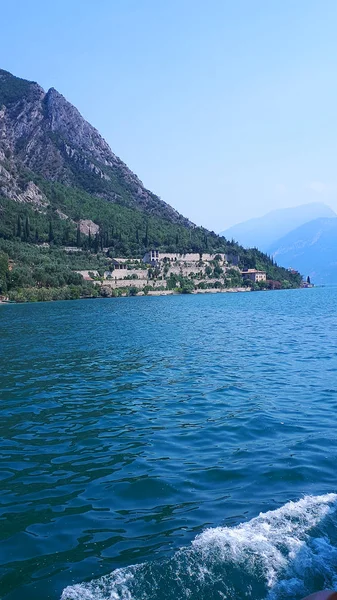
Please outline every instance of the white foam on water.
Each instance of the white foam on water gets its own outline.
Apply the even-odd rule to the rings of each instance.
[[[202,552],[206,555],[218,553],[223,561],[230,559],[253,567],[257,561],[263,566],[268,587],[275,585],[277,575],[281,570],[285,569],[290,561],[295,558],[306,543],[305,534],[319,523],[331,510],[331,506],[337,502],[337,494],[328,494],[323,496],[314,497],[310,496],[304,498],[297,502],[290,502],[277,510],[264,513],[248,522],[232,528],[222,527],[207,530],[201,534],[192,542],[192,546],[201,548]]]
[[[116,570],[100,579],[67,587],[62,594],[61,600],[164,600],[168,599],[181,600],[185,599],[196,600],[216,598],[239,598],[246,595],[256,599],[280,600],[284,598],[293,598],[313,591],[314,581],[322,581],[322,587],[337,585],[337,549],[329,537],[328,531],[332,529],[336,540],[337,536],[333,515],[336,510],[337,494],[327,494],[319,496],[307,496],[297,502],[289,502],[277,510],[263,513],[250,521],[234,527],[219,527],[207,529],[195,538],[189,547],[179,549],[171,558],[161,562],[145,563]]]

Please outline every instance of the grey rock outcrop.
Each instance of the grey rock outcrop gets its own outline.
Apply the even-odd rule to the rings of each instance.
[[[87,236],[92,235],[92,236],[97,234],[95,233],[99,233],[99,225],[88,219],[82,220],[82,218],[79,222],[79,226],[80,232]]]
[[[76,108],[72,105],[53,87],[46,93],[38,84],[17,78],[5,71],[0,70],[0,163],[0,183],[1,193],[10,196],[9,188],[15,185],[9,186],[7,173],[22,167],[48,180],[88,191],[91,195],[128,206],[188,227],[193,225],[169,205],[145,188],[137,176],[113,152],[97,130],[84,119]],[[23,193],[16,178],[17,193]]]

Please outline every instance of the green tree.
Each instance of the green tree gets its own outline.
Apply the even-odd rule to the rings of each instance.
[[[194,288],[194,284],[193,281],[192,281],[186,277],[182,277],[181,279],[180,277],[180,289],[181,293],[185,294],[189,294],[193,292]]]
[[[99,234],[97,233],[96,232],[95,237],[93,243],[93,249],[96,254],[98,253],[99,249],[100,242],[99,238]]]
[[[79,249],[81,246],[81,236],[80,227],[78,223],[77,228],[77,235],[76,244]]]
[[[1,252],[0,253],[0,294],[3,294],[7,292],[7,283],[9,272],[8,261],[8,257],[5,253]]]
[[[53,224],[51,219],[49,222],[49,230],[48,239],[49,243],[52,243],[54,241],[54,237]]]
[[[17,237],[21,239],[22,235],[22,232],[21,219],[20,215],[18,215],[17,220]]]
[[[217,264],[214,269],[214,271],[213,273],[215,278],[220,278],[223,273],[223,269]]]
[[[25,241],[29,241],[30,237],[30,223],[28,215],[27,214],[25,221]]]

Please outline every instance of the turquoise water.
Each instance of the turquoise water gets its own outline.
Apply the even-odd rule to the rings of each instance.
[[[296,599],[318,588],[336,585],[337,573],[337,476],[337,362],[336,325],[337,287],[277,292],[117,299],[0,306],[1,359],[0,482],[0,568],[2,600],[149,600],[264,599]]]

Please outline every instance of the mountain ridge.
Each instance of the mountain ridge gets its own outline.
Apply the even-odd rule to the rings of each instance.
[[[25,285],[36,280],[35,269],[42,255],[36,249],[49,248],[50,255],[67,266],[67,280],[73,280],[68,271],[76,265],[77,269],[108,268],[110,258],[118,256],[140,258],[150,249],[158,248],[168,252],[210,254],[225,253],[239,261],[242,268],[255,268],[266,271],[269,279],[282,282],[283,287],[299,286],[299,278],[274,264],[267,256],[257,250],[247,251],[234,242],[229,241],[202,227],[198,227],[153,193],[145,188],[141,181],[113,151],[97,130],[81,116],[80,112],[54,88],[45,91],[35,82],[20,79],[3,70],[0,78],[0,247],[17,265],[11,276],[16,286]],[[81,258],[69,257],[53,250],[72,246],[85,252]],[[44,262],[47,270],[54,269],[54,258]],[[31,277],[25,270],[29,264]],[[61,274],[58,281],[65,280]]]
[[[60,94],[54,87],[45,92],[37,83],[19,79],[2,69],[0,73],[0,87],[9,89],[6,94],[0,92],[0,106],[3,105],[0,117],[0,148],[15,155],[24,166],[49,180],[69,185],[79,185],[79,170],[91,178],[91,192],[112,202],[122,202],[149,212],[160,209],[163,216],[171,221],[193,227],[192,223],[156,195],[146,189],[142,182],[112,150],[97,130],[83,118],[79,111]],[[122,183],[123,194],[118,193]]]
[[[333,217],[337,214],[327,205],[320,202],[313,202],[282,209],[277,209],[270,211],[261,217],[257,217],[237,224],[220,233],[229,239],[233,238],[245,247],[253,247],[257,246],[262,250],[268,252],[270,247],[276,240],[281,238],[289,232],[299,226],[314,219],[324,217]]]
[[[321,218],[308,222],[293,230],[270,247],[270,252],[274,259],[281,263],[284,267],[291,267],[299,270],[306,275],[309,275],[312,281],[319,284],[337,283],[337,216],[333,218]]]

